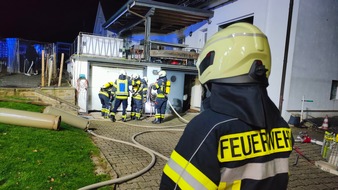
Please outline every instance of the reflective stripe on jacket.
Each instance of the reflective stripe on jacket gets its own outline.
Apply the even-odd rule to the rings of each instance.
[[[102,94],[108,97],[110,97],[109,93],[108,92],[108,91],[101,90],[100,89],[99,94]]]
[[[155,88],[157,91],[157,98],[165,98],[166,96],[164,89],[165,89],[165,86],[167,79],[166,77],[162,77],[164,78],[159,78],[155,84],[154,83]]]
[[[137,100],[141,100],[142,98],[143,88],[142,84],[140,80],[133,80],[132,83],[133,88],[133,92],[132,97]]]

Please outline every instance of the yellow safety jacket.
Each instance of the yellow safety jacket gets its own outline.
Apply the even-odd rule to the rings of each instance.
[[[157,98],[166,98],[166,97],[170,92],[170,81],[165,77],[161,78],[159,78],[157,82],[154,84],[153,89],[157,90]]]
[[[116,92],[115,93],[115,98],[118,99],[125,100],[123,99],[128,99],[129,93],[129,83],[127,79],[123,80],[119,79],[117,79],[115,83]]]
[[[114,84],[113,82],[109,82],[105,84],[104,84],[102,88],[100,88],[99,94],[102,94],[109,98],[113,98],[111,97],[114,96],[114,92],[113,87],[114,89]]]
[[[142,84],[140,80],[133,80],[132,82],[132,86],[133,92],[132,97],[137,100],[141,100],[143,96],[143,88]]]

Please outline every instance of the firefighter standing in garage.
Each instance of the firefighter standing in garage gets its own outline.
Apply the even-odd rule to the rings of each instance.
[[[159,78],[158,78],[156,83],[152,86],[153,90],[157,90],[157,94],[155,102],[155,109],[156,111],[155,116],[155,120],[152,121],[152,123],[157,124],[162,123],[164,119],[167,103],[168,98],[167,96],[171,87],[166,84],[171,81],[168,81],[166,75],[166,71],[161,70],[159,73]]]
[[[103,118],[108,118],[110,112],[111,106],[112,101],[113,103],[114,97],[114,88],[113,82],[108,82],[101,87],[98,95],[101,102],[102,107],[101,110],[101,116],[105,117]]]
[[[288,160],[293,147],[293,139],[291,131],[287,123],[280,115],[279,111],[267,95],[268,78],[271,66],[270,50],[267,38],[257,27],[247,23],[238,23],[229,26],[212,36],[205,45],[197,61],[198,77],[206,92],[210,90],[209,97],[204,97],[203,103],[204,111],[190,121],[163,170],[160,189],[236,189],[240,190],[252,189],[263,190],[272,189],[283,190],[287,189],[289,167]]]
[[[116,89],[115,96],[115,100],[114,107],[111,113],[111,119],[114,123],[116,120],[116,118],[115,118],[118,107],[122,104],[122,121],[125,122],[126,122],[126,109],[128,105],[129,89],[130,84],[131,86],[131,80],[128,79],[126,71],[122,70],[121,70],[118,78],[115,82],[114,85]]]
[[[142,104],[143,98],[142,100],[143,87],[140,77],[138,74],[134,74],[133,76],[132,83],[132,104],[131,119],[134,120],[140,120],[141,118]]]

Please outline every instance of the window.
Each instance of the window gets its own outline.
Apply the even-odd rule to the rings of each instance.
[[[178,44],[184,44],[185,42],[185,36],[181,36],[183,37],[179,37],[178,40]]]
[[[337,100],[338,98],[338,82],[337,80],[333,80],[332,83],[331,87],[330,100]]]
[[[219,30],[223,29],[232,24],[239,22],[244,22],[248,23],[253,24],[253,21],[254,17],[252,16],[245,16],[243,19],[243,17],[235,19],[236,20],[232,20],[226,23],[219,25]]]

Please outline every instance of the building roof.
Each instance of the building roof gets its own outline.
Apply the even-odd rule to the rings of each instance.
[[[109,18],[107,22],[103,24],[103,27],[120,35],[126,32],[139,33],[145,33],[145,25],[144,23],[146,15],[151,17],[151,25],[150,29],[152,33],[167,34],[186,27],[204,20],[207,20],[213,16],[213,11],[189,7],[160,2],[149,0],[129,0],[126,4],[119,9],[113,16]]]

